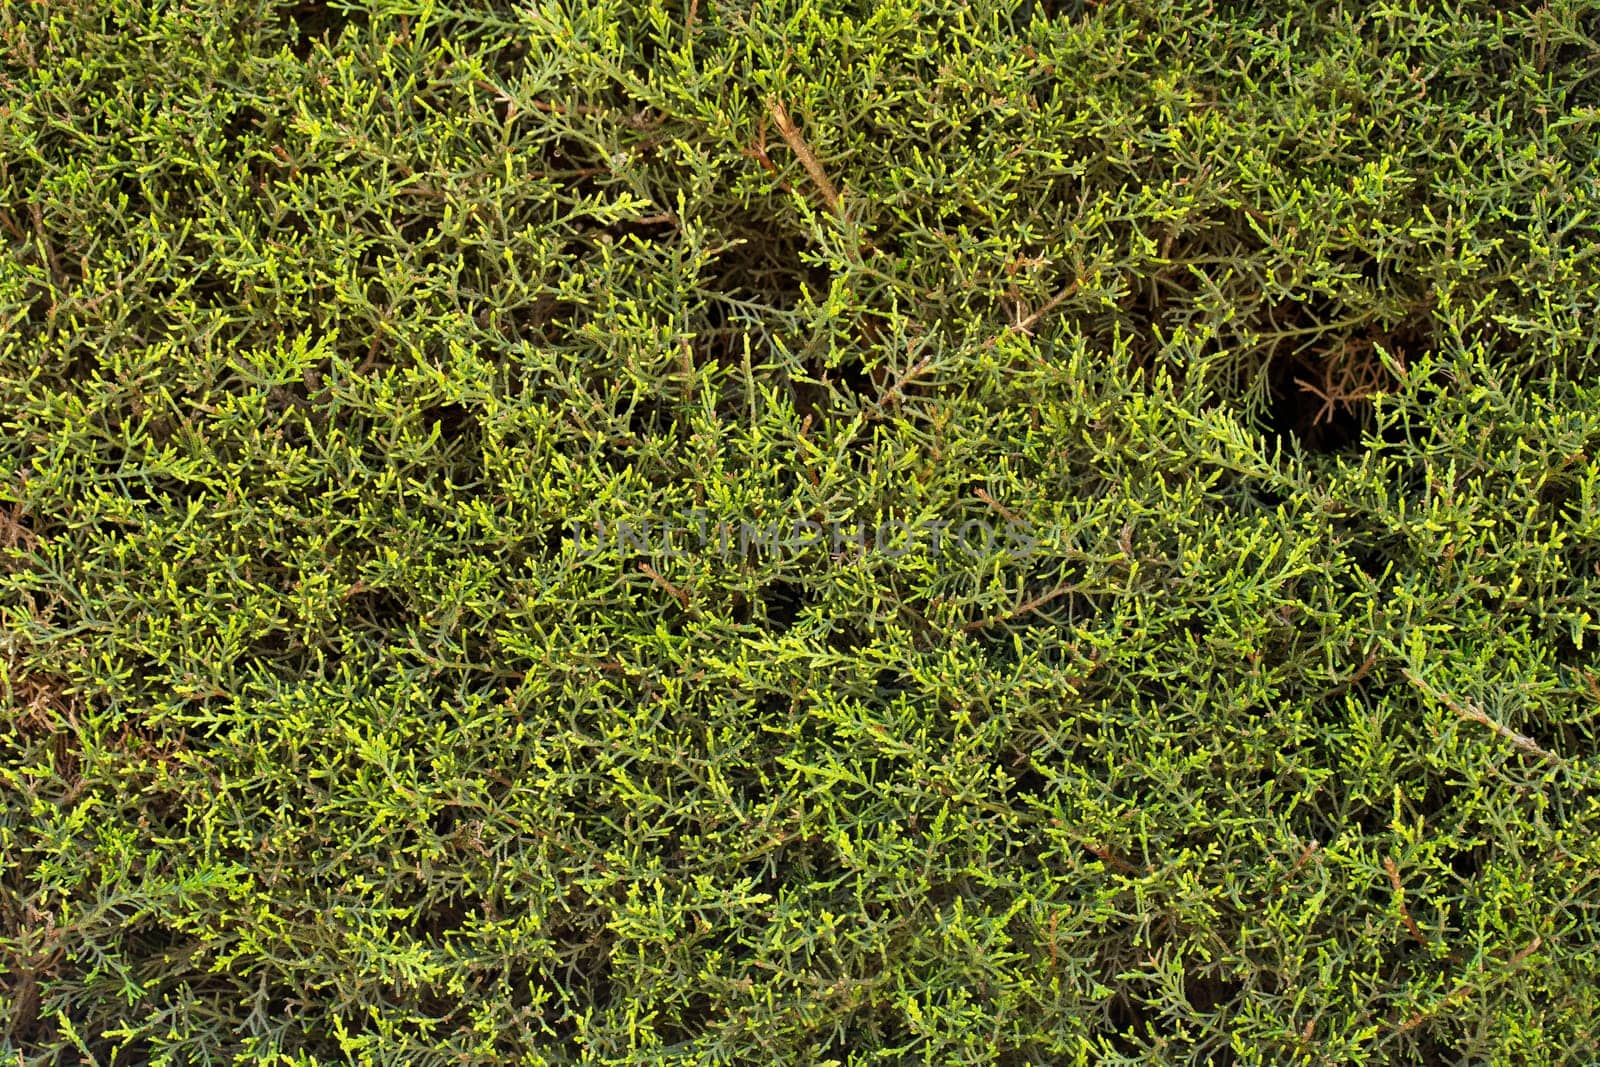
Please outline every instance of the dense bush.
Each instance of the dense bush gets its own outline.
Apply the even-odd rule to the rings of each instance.
[[[1600,4],[1204,2],[552,0],[469,9],[427,1],[0,0],[0,522],[4,716],[0,736],[0,1047],[17,1064],[1592,1063],[1600,1003],[1600,350]],[[686,524],[841,523],[847,536],[782,547],[667,538]],[[996,544],[860,543],[890,525],[1004,530]]]

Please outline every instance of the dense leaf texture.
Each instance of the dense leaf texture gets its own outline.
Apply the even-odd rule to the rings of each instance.
[[[1600,921],[1600,351],[1600,8],[1594,3],[1147,3],[545,0],[516,4],[0,0],[0,643],[0,1039],[21,1064],[1587,1063],[1598,1040]],[[814,543],[788,551],[575,536],[595,524],[980,524],[1032,531],[1028,545]]]

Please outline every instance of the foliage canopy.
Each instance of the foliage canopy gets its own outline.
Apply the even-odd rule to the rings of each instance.
[[[0,0],[0,696],[0,1051],[19,1064],[1591,1063],[1600,1008],[1600,599],[1600,188],[1600,4],[1533,3],[887,0],[555,0],[470,6],[426,0]],[[586,551],[575,529],[651,526],[693,513],[710,523],[1020,524],[1036,542],[962,552],[818,543],[796,552],[671,551],[648,536]]]

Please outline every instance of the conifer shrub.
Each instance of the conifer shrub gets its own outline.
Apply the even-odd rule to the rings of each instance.
[[[1600,1009],[1600,351],[1600,4],[1590,1],[1250,5],[1219,0],[797,0],[743,5],[721,0],[0,0],[0,1059],[17,1064],[1545,1064],[1594,1062]]]

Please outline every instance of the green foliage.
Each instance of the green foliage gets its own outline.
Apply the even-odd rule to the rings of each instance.
[[[1600,1007],[1600,358],[1593,324],[1600,287],[1600,4],[1167,2],[544,0],[470,8],[427,0],[0,0],[0,652],[0,1057],[38,1064],[1590,1063]],[[1038,543],[967,552],[812,544],[794,552],[675,550],[649,537],[585,548],[574,530],[664,523],[694,513],[714,523],[1020,523]]]

